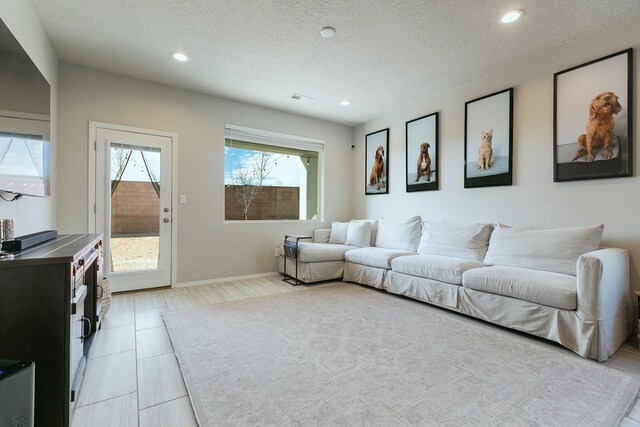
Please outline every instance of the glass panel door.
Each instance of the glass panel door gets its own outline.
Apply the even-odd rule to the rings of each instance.
[[[153,147],[132,146],[113,142],[110,144],[111,188],[111,226],[110,271],[115,273],[158,269],[160,250],[160,224],[158,220],[160,209],[160,180],[161,150]]]
[[[105,271],[109,273],[112,290],[119,291],[171,285],[171,237],[172,217],[171,194],[171,138],[109,129],[97,129],[96,177],[103,179],[96,179],[96,229],[105,234]]]

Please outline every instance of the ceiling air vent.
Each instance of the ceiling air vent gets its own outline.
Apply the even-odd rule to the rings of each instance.
[[[314,99],[314,98],[307,96],[295,93],[293,93],[289,98],[293,100],[298,101],[304,103],[309,103],[315,100]]]

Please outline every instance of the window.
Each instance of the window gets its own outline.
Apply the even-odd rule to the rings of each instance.
[[[324,142],[312,139],[226,124],[225,131],[225,220],[316,220],[321,218],[321,177]]]

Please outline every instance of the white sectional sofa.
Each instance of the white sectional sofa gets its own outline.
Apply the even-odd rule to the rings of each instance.
[[[603,361],[609,358],[627,339],[630,333],[629,256],[627,249],[600,248],[603,226],[550,229],[520,229],[498,224],[459,224],[422,222],[418,216],[408,219],[380,219],[376,221],[364,220],[333,224],[332,229],[315,230],[313,242],[300,243],[298,254],[298,279],[307,283],[336,279],[367,285],[436,305],[497,324],[555,341],[583,356]],[[295,276],[295,263],[287,261],[287,273]],[[278,271],[283,272],[284,260],[281,252]]]

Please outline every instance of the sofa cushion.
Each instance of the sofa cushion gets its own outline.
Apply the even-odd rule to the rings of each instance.
[[[409,219],[394,219],[380,218],[376,237],[375,246],[383,248],[410,251],[416,252],[420,241],[421,231],[421,221],[419,216],[415,216]]]
[[[481,261],[475,261],[452,257],[433,255],[418,255],[416,256],[404,256],[393,259],[391,265],[393,271],[413,276],[421,277],[451,284],[458,285],[462,284],[462,276],[465,271],[475,268],[486,267]]]
[[[401,250],[371,247],[361,248],[350,250],[345,253],[345,260],[357,264],[386,269],[390,269],[392,260],[398,257],[408,255],[416,255],[415,252]]]
[[[437,255],[454,257],[477,261],[482,261],[486,253],[493,226],[490,224],[473,224],[463,225],[446,222],[424,222],[422,226],[422,234],[417,252],[426,255]]]
[[[338,261],[344,261],[344,253],[352,249],[356,249],[358,247],[340,244],[300,242],[298,248],[298,260],[302,262],[315,262]],[[281,256],[284,256],[284,251],[281,245],[279,252]]]
[[[333,221],[332,224],[331,233],[329,239],[329,243],[334,244],[344,244],[346,241],[348,231],[349,223],[347,222],[341,222]]]
[[[571,275],[516,267],[500,266],[493,266],[468,270],[463,274],[462,283],[465,288],[511,297],[547,306],[571,310],[575,310],[577,306],[577,278]]]
[[[515,228],[497,223],[491,236],[488,250],[484,260],[486,265],[502,265],[529,268],[558,273],[576,275],[576,265],[578,257],[586,253],[600,249],[599,248],[604,226],[603,224],[595,226],[551,229],[535,229]]]
[[[313,235],[313,242],[318,243],[328,243],[329,241],[330,236],[331,232],[331,229],[315,229]]]
[[[367,221],[353,221],[349,224],[347,236],[345,244],[348,245],[360,247],[367,247],[371,246],[371,237],[372,223]]]

